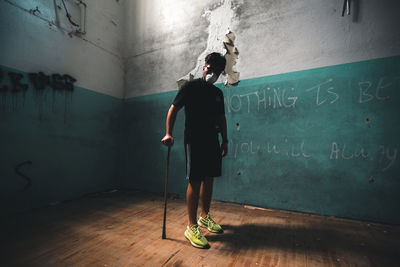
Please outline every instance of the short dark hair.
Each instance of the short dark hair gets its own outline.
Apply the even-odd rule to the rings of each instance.
[[[206,64],[210,64],[215,67],[221,70],[222,71],[224,71],[226,65],[226,61],[225,57],[220,54],[221,53],[214,52],[209,54],[205,57],[205,62]]]

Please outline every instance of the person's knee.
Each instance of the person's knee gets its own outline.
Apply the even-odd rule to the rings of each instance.
[[[192,187],[197,187],[201,185],[201,180],[199,180],[191,179],[190,181],[189,179],[189,183],[188,185]]]
[[[206,177],[203,181],[204,184],[209,186],[213,184],[213,177]]]
[[[188,190],[192,191],[194,193],[198,193],[200,189],[201,185],[201,181],[197,180],[189,180],[188,186]]]

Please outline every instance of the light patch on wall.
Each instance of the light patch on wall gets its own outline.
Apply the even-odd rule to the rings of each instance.
[[[202,73],[202,68],[206,55],[212,52],[218,52],[222,54],[227,53],[226,48],[220,45],[227,32],[230,32],[232,25],[236,23],[237,19],[235,15],[236,6],[234,6],[232,0],[226,0],[220,2],[219,6],[207,9],[203,12],[202,17],[204,17],[210,22],[208,28],[208,35],[207,46],[205,50],[198,56],[196,66],[189,73],[182,77],[177,81],[178,87],[179,88],[187,81],[191,80],[195,77],[201,77]],[[217,82],[221,82],[221,76]]]
[[[169,31],[167,30],[175,27],[180,24],[184,23],[184,21],[188,19],[184,8],[181,7],[182,3],[181,1],[173,1],[157,0],[155,4],[159,6],[159,11],[161,16],[159,20],[162,23],[158,23],[160,30],[165,31]]]

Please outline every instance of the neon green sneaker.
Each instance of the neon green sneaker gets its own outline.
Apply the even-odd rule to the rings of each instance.
[[[198,225],[202,227],[207,228],[210,232],[217,233],[222,233],[223,231],[220,225],[213,220],[208,213],[205,217],[206,218],[202,218],[201,215],[198,220]]]
[[[192,245],[197,248],[204,248],[208,246],[208,242],[206,238],[203,235],[198,225],[193,225],[190,229],[188,225],[186,230],[184,233],[185,237],[189,240]]]

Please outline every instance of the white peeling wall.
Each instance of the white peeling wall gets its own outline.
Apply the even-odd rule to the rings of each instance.
[[[216,50],[223,53],[222,44],[225,35],[229,29],[236,35],[235,46],[240,53],[235,69],[240,75],[240,79],[245,79],[281,73],[385,57],[400,55],[400,17],[398,13],[400,5],[399,1],[393,0],[376,1],[372,0],[351,0],[351,14],[342,17],[343,0],[275,0],[260,0],[190,1],[144,0],[130,1],[125,2],[126,29],[124,57],[126,61],[126,98],[168,91],[177,89],[177,80],[193,72],[198,78],[204,54]]]
[[[247,1],[241,6],[240,23],[237,33],[237,40],[241,53],[240,61],[238,67],[244,77],[252,77],[269,75],[326,66],[392,56],[400,54],[400,18],[398,14],[400,6],[399,1],[393,0],[376,1],[372,0],[351,0],[351,14],[342,16],[342,9],[344,0],[331,0],[327,1],[315,0],[299,0],[285,1]]]
[[[124,72],[122,56],[123,38],[123,1],[109,0],[84,0],[87,6],[86,13],[86,34],[79,37],[69,33],[73,30],[65,14],[65,10],[61,0],[33,0],[29,1],[9,0],[0,0],[0,64],[26,72],[37,72],[41,71],[47,74],[57,73],[70,75],[77,80],[75,85],[119,98],[123,97],[124,85],[123,80]],[[74,8],[73,0],[65,0],[68,10],[73,16],[73,22],[81,21],[73,15],[79,14],[79,9]]]

